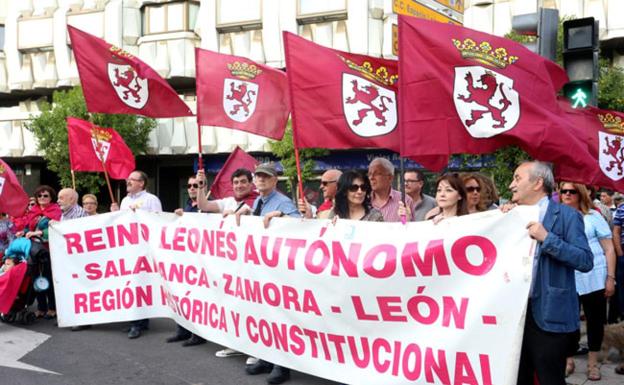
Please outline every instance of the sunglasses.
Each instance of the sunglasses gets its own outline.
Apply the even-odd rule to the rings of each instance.
[[[40,198],[50,198],[50,195],[48,194],[38,194],[37,197]]]
[[[199,186],[199,184],[195,183],[191,184],[187,184],[187,189],[194,188],[196,188],[196,190]]]
[[[82,205],[96,205],[96,202],[86,201],[82,203],[84,204]]]
[[[466,187],[466,191],[470,193],[475,192],[480,192],[481,188],[480,187],[470,186],[471,187]]]
[[[405,179],[405,184],[415,183],[420,182],[420,180]]]
[[[352,192],[356,192],[359,190],[364,191],[362,192],[367,192],[367,188],[365,184],[353,184],[348,187],[348,191]]]
[[[333,181],[322,181],[320,182],[321,186],[325,186],[324,187],[332,183],[336,183],[337,181],[335,180],[331,180]]]
[[[573,189],[562,189],[561,191],[560,189],[560,194],[563,195],[569,194],[574,195],[575,195],[579,192],[577,190]]]

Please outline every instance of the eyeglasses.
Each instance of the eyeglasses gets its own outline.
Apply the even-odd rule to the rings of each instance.
[[[572,194],[570,195],[575,195],[579,192],[577,190],[573,189],[561,189],[560,192],[561,195]]]
[[[40,193],[42,194],[38,194],[37,197],[40,198],[50,198],[51,196],[49,194],[45,193]]]
[[[420,180],[415,180],[409,179],[405,179],[405,184],[416,183],[422,181]]]
[[[320,182],[321,186],[325,186],[324,187],[332,183],[336,183],[338,181],[334,180],[330,180],[332,181],[322,181]]]
[[[187,184],[187,189],[194,188],[196,188],[196,190],[199,186],[199,184],[195,183],[191,184]]]
[[[470,186],[465,188],[468,193],[479,192],[480,192],[481,188],[477,186]]]
[[[348,191],[352,192],[356,192],[359,190],[364,191],[362,192],[367,192],[367,188],[365,184],[353,184],[348,187]]]

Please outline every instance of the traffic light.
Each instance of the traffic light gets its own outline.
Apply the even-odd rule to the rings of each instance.
[[[588,105],[597,106],[597,93],[599,70],[598,57],[598,48],[599,44],[598,33],[598,21],[592,17],[579,19],[569,20],[563,23],[564,44],[563,51],[563,57],[564,67],[568,75],[570,82],[564,86],[564,94],[570,101],[573,108],[580,108]]]
[[[536,44],[524,44],[532,51],[552,61],[556,61],[557,32],[558,33],[559,14],[557,9],[539,8],[537,13],[519,15],[512,17],[512,30],[518,34],[537,37]]]

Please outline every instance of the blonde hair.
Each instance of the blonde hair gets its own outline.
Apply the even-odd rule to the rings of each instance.
[[[583,215],[587,215],[591,209],[595,208],[590,197],[589,191],[585,185],[566,181],[562,181],[559,185],[559,190],[561,190],[564,184],[569,184],[573,185],[574,189],[577,190],[579,197],[579,211],[581,211]]]
[[[93,194],[84,194],[82,198],[82,203],[84,204],[85,199],[90,198],[94,200],[97,206],[98,202],[96,196]]]

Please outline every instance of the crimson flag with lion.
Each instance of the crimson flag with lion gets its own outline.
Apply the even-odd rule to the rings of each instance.
[[[116,114],[126,114],[141,115],[156,118],[176,117],[193,115],[191,110],[167,82],[153,69],[131,54],[96,37],[71,26],[67,26],[76,61],[88,112]]]
[[[569,79],[562,68],[513,41],[466,28],[400,15],[399,20],[399,48],[400,56],[399,87],[401,94],[399,101],[399,113],[402,137],[402,156],[464,153],[477,154],[489,153],[507,145],[518,145],[534,158],[559,164],[566,163],[586,171],[588,152],[586,142],[576,135],[557,103],[556,93]]]

